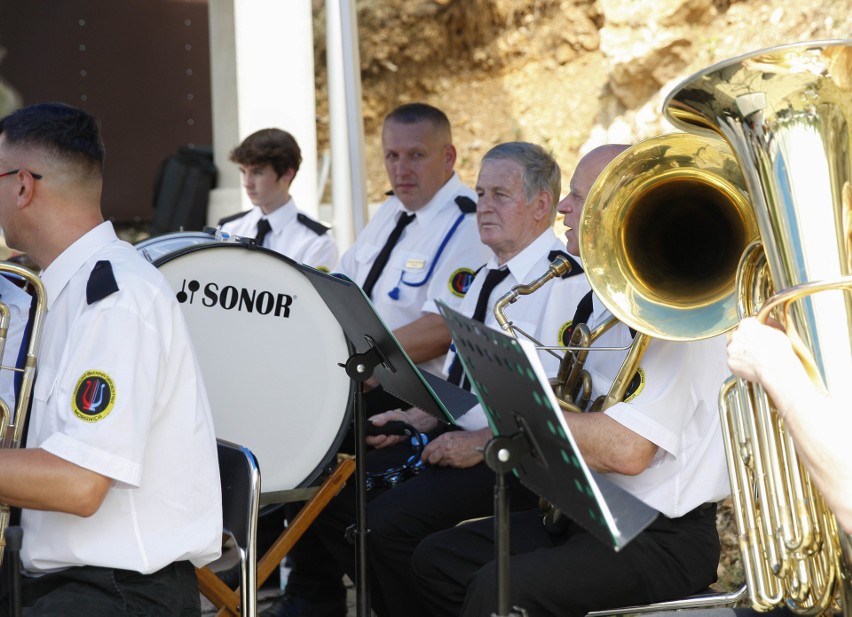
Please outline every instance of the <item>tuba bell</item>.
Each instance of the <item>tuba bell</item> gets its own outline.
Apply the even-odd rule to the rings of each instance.
[[[622,401],[651,337],[682,341],[710,337],[732,328],[737,322],[737,300],[734,287],[740,254],[758,234],[740,169],[728,145],[719,138],[678,133],[648,139],[624,151],[605,168],[591,188],[582,212],[578,234],[584,268],[593,290],[614,316],[591,331],[584,323],[575,327],[557,376],[552,385],[561,407],[568,411],[586,411],[591,393],[590,377],[582,366],[591,347],[600,336],[620,320],[638,332],[608,393],[591,403],[591,411],[603,410]],[[513,333],[501,309],[563,271],[556,260],[544,275],[527,285],[516,286],[495,304],[495,316],[503,328]]]
[[[591,188],[582,213],[579,230],[580,249],[588,279],[597,296],[617,318],[639,332],[667,340],[694,340],[719,335],[737,324],[737,301],[734,287],[739,259],[746,246],[757,237],[757,229],[739,166],[727,144],[717,137],[679,133],[650,138],[626,150],[606,167]]]
[[[852,373],[852,163],[852,41],[829,41],[787,45],[756,52],[714,65],[687,79],[666,98],[665,114],[678,127],[696,134],[720,136],[727,141],[739,162],[757,221],[760,241],[749,246],[739,263],[736,289],[739,315],[771,314],[782,322],[818,386],[832,393],[845,388]],[[720,393],[720,409],[743,564],[753,608],[766,611],[783,604],[798,614],[817,614],[840,610],[852,615],[849,563],[850,537],[842,532],[796,456],[793,443],[773,405],[760,387],[731,377]],[[779,289],[782,297],[771,297]]]
[[[33,308],[30,312],[30,320],[21,343],[21,349],[25,351],[22,367],[0,366],[0,369],[13,371],[20,374],[20,381],[16,390],[14,413],[6,401],[0,400],[0,448],[15,448],[20,447],[35,378],[36,362],[43,322],[47,305],[46,293],[40,278],[28,269],[8,262],[0,263],[0,275],[19,281],[25,286],[32,298]],[[10,321],[10,311],[7,304],[0,302],[0,359],[5,349]],[[10,505],[0,503],[0,565],[5,551],[5,532],[9,524],[11,514]]]

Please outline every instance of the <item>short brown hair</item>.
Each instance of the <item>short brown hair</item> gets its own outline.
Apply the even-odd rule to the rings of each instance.
[[[289,169],[294,169],[294,178],[302,162],[301,151],[294,137],[286,131],[274,127],[257,131],[244,139],[242,143],[231,151],[230,160],[238,165],[249,166],[262,166],[267,164],[271,165],[279,178]]]
[[[444,112],[434,106],[424,103],[410,103],[398,106],[387,115],[384,120],[384,124],[391,122],[408,125],[423,122],[430,122],[436,130],[444,133],[449,141],[452,142],[452,134],[450,121]]]

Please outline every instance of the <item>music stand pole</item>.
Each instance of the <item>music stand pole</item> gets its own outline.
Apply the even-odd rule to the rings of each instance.
[[[495,555],[497,583],[497,613],[492,613],[492,617],[523,617],[525,613],[510,606],[510,570],[509,566],[510,550],[510,527],[509,496],[506,484],[506,474],[510,473],[523,455],[529,453],[530,449],[523,431],[523,429],[511,436],[495,436],[485,445],[484,456],[486,463],[495,473],[494,505]]]
[[[353,382],[355,387],[354,408],[355,421],[356,495],[356,520],[354,537],[356,553],[356,616],[361,617],[369,617],[370,612],[369,591],[367,572],[367,555],[366,538],[368,531],[367,527],[366,468],[366,408],[364,398],[364,382],[371,377],[376,366],[382,362],[382,358],[376,347],[372,347],[368,352],[352,354],[344,366],[347,374]]]

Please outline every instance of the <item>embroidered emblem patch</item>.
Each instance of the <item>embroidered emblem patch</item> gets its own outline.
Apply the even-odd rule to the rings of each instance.
[[[72,403],[72,409],[77,417],[87,422],[96,422],[107,416],[114,406],[116,395],[115,385],[111,377],[105,373],[100,371],[91,370],[86,372],[80,377],[75,388]]]
[[[574,321],[570,320],[563,324],[559,330],[557,340],[561,342],[562,345],[567,346],[571,343],[570,342],[572,331],[573,322]]]
[[[641,393],[645,385],[645,375],[644,370],[640,367],[637,371],[632,380],[631,380],[625,393],[624,402],[628,402],[632,400]]]
[[[449,280],[449,287],[452,293],[458,297],[464,297],[470,286],[475,276],[475,272],[473,270],[466,268],[460,268],[453,272]]]

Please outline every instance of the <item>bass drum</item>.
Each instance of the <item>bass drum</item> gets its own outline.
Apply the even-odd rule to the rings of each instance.
[[[153,262],[171,284],[189,327],[210,400],[217,437],[248,447],[257,457],[262,475],[262,493],[270,493],[306,486],[313,482],[337,451],[349,425],[351,386],[344,369],[339,365],[349,358],[349,347],[339,323],[296,263],[273,251],[231,242],[197,243],[161,256]]]

